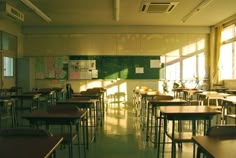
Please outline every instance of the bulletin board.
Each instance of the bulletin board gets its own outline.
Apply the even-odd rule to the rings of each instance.
[[[68,68],[69,74],[69,79],[119,79],[117,78],[124,79],[159,79],[160,77],[160,71],[161,65],[160,60],[160,56],[70,56],[69,59],[69,64]]]
[[[35,79],[52,79],[63,80],[67,80],[68,78],[68,69],[69,57],[36,57],[35,60]]]

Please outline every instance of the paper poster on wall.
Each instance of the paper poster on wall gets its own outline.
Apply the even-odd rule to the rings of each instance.
[[[89,71],[80,71],[80,79],[92,79],[92,73]]]
[[[160,68],[161,66],[160,60],[150,60],[150,68]]]
[[[35,77],[37,79],[44,79],[45,77],[44,78],[44,73],[42,72],[36,72]]]
[[[98,78],[98,70],[91,70],[92,76],[92,78]]]
[[[76,79],[80,78],[80,72],[78,71],[76,72],[75,70],[74,72],[70,72],[70,79]]]
[[[96,69],[96,60],[78,60],[77,62],[80,69],[87,69],[92,70]]]
[[[56,77],[55,73],[55,69],[53,72],[53,70],[49,72],[48,73],[47,79],[48,78],[54,79]]]
[[[136,67],[135,69],[135,73],[140,73],[138,74],[144,73],[144,68],[142,67]]]
[[[64,61],[66,60],[70,60],[68,59],[70,58],[62,56],[64,57],[36,57],[35,60],[35,79],[66,79],[67,81],[68,77],[68,64],[65,64]]]
[[[98,78],[98,75],[96,71],[96,60],[74,60],[69,62],[69,73],[70,79],[87,79]]]

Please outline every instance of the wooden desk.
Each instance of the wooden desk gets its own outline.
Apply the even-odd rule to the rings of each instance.
[[[140,113],[139,117],[140,115],[140,125],[144,131],[145,126],[147,129],[149,125],[148,123],[150,122],[147,122],[147,118],[149,117],[149,111],[148,100],[152,100],[154,97],[158,95],[156,91],[141,91],[140,93],[139,91],[140,103],[140,110],[139,115]]]
[[[39,106],[39,97],[42,95],[39,93],[34,93],[36,92],[29,93],[31,92],[27,92],[25,93],[13,95],[11,95],[11,98],[16,98],[14,99],[20,100],[20,107],[16,107],[19,108],[21,110],[30,110],[30,111],[34,109],[37,109]],[[32,102],[30,106],[31,107],[24,107],[23,102],[25,101],[28,100]]]
[[[184,95],[184,99],[190,101],[192,100],[194,94],[198,94],[203,92],[203,90],[195,89],[184,89],[183,91]],[[197,99],[198,101],[198,96]]]
[[[96,141],[96,134],[98,122],[100,118],[98,115],[97,107],[97,100],[93,99],[84,99],[75,97],[67,100],[59,101],[57,102],[58,106],[59,104],[64,105],[74,105],[81,109],[85,109],[88,110],[88,116],[90,120],[90,126],[95,128],[94,129],[94,130],[91,128],[90,127],[92,135],[91,142]],[[87,137],[86,136],[88,142],[88,135]]]
[[[223,113],[223,121],[226,125],[227,123],[227,117],[233,118],[235,121],[234,123],[236,124],[236,96],[230,96],[228,97],[223,99],[223,111],[222,109]],[[230,107],[233,107],[234,111],[228,112],[230,111]]]
[[[231,94],[236,95],[236,90],[234,89],[230,89],[226,90],[226,92],[227,93]]]
[[[40,94],[40,100],[43,101],[47,101],[49,105],[55,104],[56,102],[56,91],[50,88],[39,88],[41,89],[36,89],[33,91],[26,92],[23,94]]]
[[[96,112],[97,120],[100,120],[100,126],[104,125],[103,124],[104,114],[104,98],[103,98],[104,96],[103,92],[91,93],[93,92],[87,92],[83,93],[76,93],[71,96],[74,96],[70,99],[67,100],[75,100],[76,103],[76,97],[79,101],[81,97],[83,101],[84,99],[82,98],[88,98],[95,103],[94,106],[95,104]],[[82,105],[81,103],[80,106]]]
[[[207,156],[214,158],[235,158],[236,156],[235,148],[236,144],[236,137],[232,138],[217,138],[206,136],[193,136],[192,139],[194,143],[198,145],[199,148],[207,154]]]
[[[199,99],[203,100],[202,101],[201,105],[202,104],[203,105],[204,98],[205,99],[207,99],[207,103],[208,107],[210,105],[210,101],[211,99],[215,99],[216,101],[216,106],[218,106],[218,100],[224,99],[225,98],[231,95],[227,93],[219,93],[215,91],[206,91],[198,94],[199,95]]]
[[[25,119],[29,120],[30,124],[32,124],[38,126],[38,124],[53,125],[68,125],[69,127],[70,140],[69,149],[69,158],[72,158],[73,156],[73,141],[72,143],[73,135],[72,126],[75,125],[76,125],[77,132],[78,136],[77,135],[78,140],[78,144],[80,141],[80,137],[79,130],[80,132],[79,126],[80,128],[80,123],[86,116],[87,111],[83,111],[71,112],[60,112],[62,113],[54,112],[50,112],[46,110],[35,110],[37,111],[32,111],[32,112],[23,116],[21,116]],[[78,145],[78,150],[80,156],[80,145]],[[83,137],[84,139],[84,134]]]
[[[204,122],[204,136],[206,132],[206,131],[211,125],[211,120],[213,116],[220,113],[219,111],[210,107],[206,106],[161,106],[160,109],[160,114],[161,116],[159,120],[159,124],[161,124],[162,120],[163,117],[164,119],[164,132],[162,139],[163,137],[163,148],[162,152],[164,153],[165,142],[165,137],[164,135],[167,134],[172,140],[171,157],[174,158],[176,157],[176,140],[181,140],[183,136],[181,131],[179,131],[179,134],[175,134],[175,121],[184,120],[191,120],[192,122],[192,135],[194,136],[196,133],[196,120],[203,120]],[[160,146],[161,130],[162,129],[159,129],[157,153],[159,157]],[[172,122],[172,129],[171,134],[168,133],[167,128],[167,120]],[[185,142],[191,142],[191,138],[188,139],[184,138]],[[193,152],[194,153],[195,151],[195,147]],[[164,154],[162,155],[164,158]]]
[[[56,149],[62,141],[64,139],[61,137],[57,137],[51,136],[49,137],[0,137],[0,154],[1,158],[46,158],[50,156]]]
[[[162,106],[179,105],[186,105],[187,101],[182,99],[178,99],[164,100],[159,100],[151,99],[153,100],[148,100],[148,109],[149,109],[152,108],[151,118],[153,115],[155,118],[155,124],[156,128],[155,129],[154,146],[155,148],[157,144],[156,139],[157,141],[157,134],[158,120],[156,120],[157,114],[158,116],[157,112],[157,108],[161,107]],[[149,135],[148,136],[149,132],[149,126],[150,114],[149,110],[148,110],[147,115],[147,121],[146,119],[147,125],[146,140],[148,139]],[[151,128],[152,126],[152,117],[151,119]],[[151,130],[152,132],[152,129]]]

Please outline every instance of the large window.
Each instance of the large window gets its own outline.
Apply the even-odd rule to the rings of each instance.
[[[221,36],[221,40],[222,42],[220,51],[219,68],[219,78],[220,80],[229,79],[236,79],[236,28],[235,24],[232,24],[232,25],[225,27],[222,31]]]
[[[165,74],[165,79],[169,81],[173,81],[176,82],[182,81],[185,83],[190,82],[195,85],[196,83],[195,79],[203,80],[207,78],[206,74],[205,57],[205,39],[201,39],[201,40],[191,43],[179,49],[166,54],[165,57],[165,63],[166,67]]]
[[[13,58],[11,57],[3,57],[4,62],[3,60],[4,66],[4,77],[13,77],[14,73],[13,71],[14,69],[14,65]]]

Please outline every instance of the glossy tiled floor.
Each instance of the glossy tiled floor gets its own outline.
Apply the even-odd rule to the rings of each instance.
[[[154,149],[153,144],[145,140],[145,132],[140,128],[139,118],[135,117],[135,113],[131,105],[126,107],[116,108],[112,107],[108,108],[106,112],[105,111],[104,123],[103,127],[99,127],[97,133],[97,137],[96,142],[91,143],[87,152],[86,157],[89,158],[157,158],[156,149]],[[178,151],[177,158],[188,158],[193,157],[192,152],[192,144],[187,144],[183,146],[183,151]],[[65,157],[69,157],[65,149],[59,149],[57,156],[60,158]],[[166,145],[166,150],[164,156],[166,158],[170,158],[170,145]],[[75,157],[77,157],[77,151],[75,151]]]

